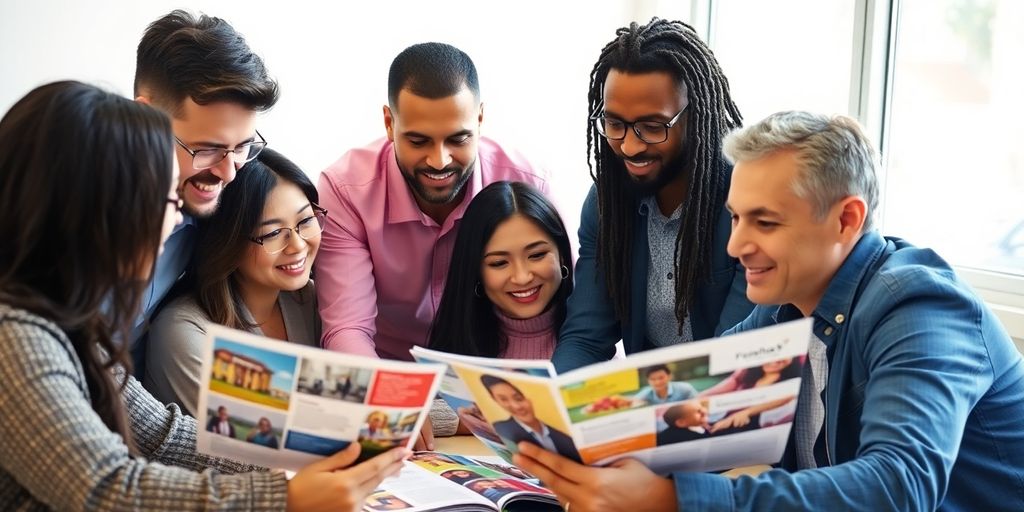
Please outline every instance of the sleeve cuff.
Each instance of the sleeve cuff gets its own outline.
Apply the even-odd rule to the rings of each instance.
[[[735,508],[731,479],[722,475],[703,473],[686,473],[678,472],[672,474],[675,483],[678,511],[710,511],[733,512]]]

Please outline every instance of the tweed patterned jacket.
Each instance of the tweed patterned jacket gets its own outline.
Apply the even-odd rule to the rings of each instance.
[[[130,419],[132,432],[142,457],[132,457],[120,436],[109,430],[90,405],[89,393],[79,359],[65,333],[51,321],[0,302],[0,510],[139,510],[156,511],[219,510],[285,510],[287,487],[285,474],[196,453],[196,419],[184,415],[176,405],[165,406],[157,401],[131,376],[122,394]]]

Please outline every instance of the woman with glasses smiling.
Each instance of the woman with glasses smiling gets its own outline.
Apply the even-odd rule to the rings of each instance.
[[[321,333],[315,291],[309,275],[320,244],[323,221],[328,213],[317,205],[317,190],[303,171],[275,150],[265,149],[239,173],[232,185],[223,192],[220,206],[200,232],[192,278],[187,280],[187,291],[162,310],[154,322],[150,335],[145,386],[159,399],[167,403],[177,403],[195,416],[201,369],[202,345],[208,323],[219,324],[290,342],[318,347]]]

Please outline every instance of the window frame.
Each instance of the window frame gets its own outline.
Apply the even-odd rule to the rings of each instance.
[[[886,185],[886,176],[889,128],[891,121],[893,83],[896,72],[894,68],[902,0],[854,0],[854,20],[852,52],[850,56],[851,82],[848,115],[857,119],[864,127],[869,137],[877,143],[882,162],[879,176],[881,192],[878,215],[880,225],[884,229],[884,214],[887,202],[895,199],[889,196]],[[991,308],[1018,344],[1018,348],[1024,351],[1024,277],[1010,274],[958,265],[953,265],[957,272]],[[715,46],[716,5],[720,0],[693,0],[691,7],[691,22],[713,50]]]

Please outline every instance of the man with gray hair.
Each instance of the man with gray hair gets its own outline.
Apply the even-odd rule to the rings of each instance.
[[[809,316],[815,320],[793,431],[779,467],[753,478],[731,479],[719,475],[679,472],[666,479],[652,473],[636,461],[605,468],[583,467],[524,444],[516,463],[548,484],[573,511],[625,509],[639,488],[655,510],[1024,510],[1024,377],[1024,362],[1005,329],[949,265],[931,250],[916,248],[898,238],[883,237],[871,227],[878,194],[875,152],[854,120],[787,111],[729,135],[723,151],[735,165],[728,200],[733,228],[727,251],[746,268],[747,295],[757,306],[749,317],[726,334],[745,331]]]

